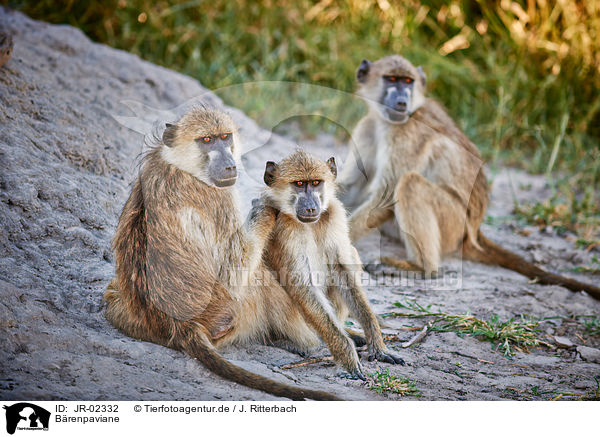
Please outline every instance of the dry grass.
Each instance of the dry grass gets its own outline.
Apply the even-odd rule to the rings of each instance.
[[[461,336],[465,335],[489,341],[499,349],[503,351],[505,356],[509,357],[513,355],[515,351],[527,352],[529,348],[539,346],[553,347],[537,337],[539,321],[523,319],[519,320],[511,319],[501,322],[496,314],[487,321],[480,319],[468,314],[451,314],[439,311],[435,312],[430,311],[430,306],[424,307],[413,301],[407,301],[403,303],[397,302],[393,304],[397,307],[413,311],[409,313],[392,312],[381,315],[382,317],[413,318],[431,317],[432,331],[449,332],[454,332]]]

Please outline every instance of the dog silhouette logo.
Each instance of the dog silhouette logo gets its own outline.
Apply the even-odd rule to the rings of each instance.
[[[24,403],[24,402],[2,407],[6,410],[6,429],[9,434],[14,434],[17,429],[22,430],[48,430],[51,413],[43,408],[31,403]]]

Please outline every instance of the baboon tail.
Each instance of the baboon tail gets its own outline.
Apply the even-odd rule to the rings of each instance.
[[[277,382],[270,379],[248,371],[231,363],[224,359],[210,342],[207,336],[203,333],[197,333],[193,339],[186,345],[182,348],[193,357],[198,359],[206,367],[216,374],[231,381],[281,397],[288,398],[294,400],[302,400],[309,399],[327,401],[342,400],[334,395],[321,391],[300,388]]]
[[[476,247],[466,239],[463,248],[463,255],[466,259],[475,261],[490,265],[497,265],[517,272],[531,279],[537,279],[537,283],[548,285],[560,285],[572,291],[585,291],[596,299],[600,300],[600,288],[592,285],[580,282],[576,280],[551,273],[539,268],[518,255],[511,252],[486,238],[480,231],[478,234],[478,242],[482,249]]]

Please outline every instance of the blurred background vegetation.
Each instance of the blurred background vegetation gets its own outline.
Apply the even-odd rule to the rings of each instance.
[[[355,89],[354,73],[362,58],[374,59],[397,52],[426,68],[429,92],[442,102],[470,138],[477,144],[494,171],[500,163],[547,175],[554,194],[534,205],[522,205],[516,210],[525,221],[575,231],[581,244],[592,246],[600,239],[600,0],[508,0],[400,1],[267,0],[262,2],[221,0],[179,2],[168,0],[114,0],[100,1],[44,0],[38,1],[0,0],[4,4],[22,11],[37,19],[80,27],[92,39],[136,54],[145,59],[192,76],[211,89],[252,81],[275,80],[313,83],[349,92]],[[241,109],[267,126],[278,108],[267,101],[239,93],[239,86],[236,92],[219,94],[226,102]],[[348,132],[323,118],[308,117],[300,123],[305,133],[331,132],[344,141]],[[349,127],[361,116],[362,107],[347,113]],[[288,98],[303,99],[302,90]]]

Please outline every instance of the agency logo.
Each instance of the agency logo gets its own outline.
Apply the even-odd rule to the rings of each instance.
[[[21,402],[23,403],[17,403],[10,406],[2,406],[6,411],[6,429],[9,434],[14,434],[16,430],[48,430],[51,413],[48,411],[34,404]]]

